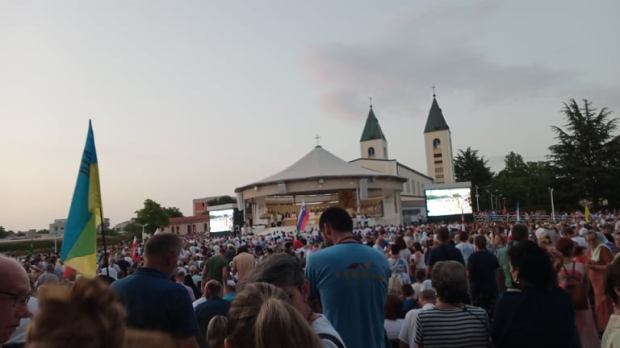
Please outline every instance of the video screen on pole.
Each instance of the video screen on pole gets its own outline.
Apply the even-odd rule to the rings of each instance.
[[[233,230],[233,219],[234,209],[228,209],[224,210],[209,211],[209,215],[210,231],[211,233],[224,232],[228,232]]]
[[[427,213],[428,217],[467,214],[472,214],[473,212],[471,204],[471,192],[470,188],[450,188],[448,189],[429,189],[425,190]]]

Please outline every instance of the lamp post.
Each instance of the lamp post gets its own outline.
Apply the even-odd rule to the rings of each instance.
[[[142,227],[142,233],[141,238],[144,243],[145,229],[146,224],[142,224],[136,223],[135,224]]]
[[[478,185],[476,185],[475,187],[476,191],[476,195],[475,193],[476,199],[476,203],[477,209],[476,209],[478,213],[480,212],[479,203],[479,198]]]
[[[553,196],[554,189],[550,187],[549,188],[551,204],[551,217],[554,222],[556,221],[555,218],[554,200],[554,194]]]
[[[490,199],[491,207],[491,211],[494,211],[494,197],[493,193],[489,190],[486,190],[489,195]]]

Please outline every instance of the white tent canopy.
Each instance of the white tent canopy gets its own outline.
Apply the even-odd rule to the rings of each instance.
[[[312,178],[327,177],[372,177],[387,176],[384,174],[369,170],[350,163],[338,157],[327,151],[320,146],[316,146],[315,148],[299,160],[287,168],[280,172],[247,186],[260,185]]]

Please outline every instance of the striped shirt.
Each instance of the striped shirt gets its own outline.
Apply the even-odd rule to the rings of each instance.
[[[466,305],[462,308],[438,310],[437,308],[419,312],[416,327],[416,335],[415,342],[425,348],[459,347],[464,348],[481,348],[489,346],[489,341],[488,318],[484,309],[478,307]]]

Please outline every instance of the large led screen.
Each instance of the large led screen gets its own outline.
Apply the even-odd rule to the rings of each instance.
[[[211,233],[224,232],[228,232],[233,230],[233,219],[234,209],[227,209],[224,210],[209,211],[209,215],[210,231]]]
[[[427,216],[431,217],[452,215],[471,214],[473,212],[471,204],[471,192],[470,188],[449,188],[445,189],[429,189],[425,190],[427,212]]]

